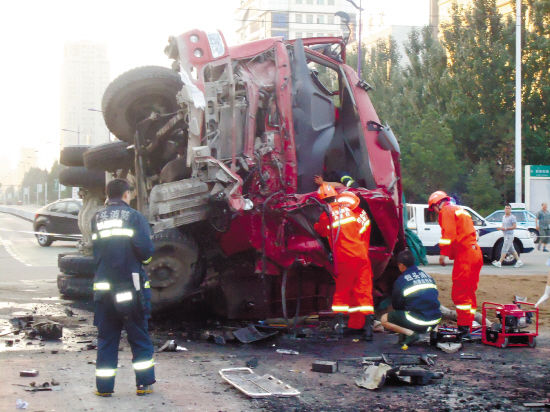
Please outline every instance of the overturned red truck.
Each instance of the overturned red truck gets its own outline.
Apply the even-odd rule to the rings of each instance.
[[[112,175],[132,179],[136,188],[136,208],[148,217],[153,228],[156,251],[147,269],[151,280],[154,308],[161,309],[183,301],[201,302],[215,314],[228,318],[250,319],[314,313],[330,309],[334,275],[328,243],[312,229],[323,208],[316,195],[315,175],[344,172],[354,177],[360,188],[350,189],[359,197],[372,222],[370,255],[373,267],[375,301],[389,294],[397,272],[392,256],[405,247],[402,212],[399,146],[390,128],[381,124],[367,93],[370,87],[345,62],[345,44],[341,38],[312,38],[287,41],[276,37],[228,48],[222,34],[193,30],[169,39],[165,52],[174,62],[172,69],[151,66],[131,70],[113,81],[104,93],[103,110],[107,127],[120,141],[89,149],[93,155],[83,156],[87,167],[110,171]],[[120,151],[121,144],[133,157],[130,162]]]

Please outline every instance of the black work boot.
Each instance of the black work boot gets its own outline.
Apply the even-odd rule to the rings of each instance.
[[[335,323],[334,328],[337,335],[343,336],[345,327],[345,323],[344,316],[342,313],[337,313],[335,317],[336,322]]]
[[[367,315],[365,316],[364,335],[364,340],[369,342],[373,340],[373,321],[374,315]]]
[[[458,330],[460,337],[460,339],[463,341],[472,339],[471,338],[470,332],[470,328],[469,326],[461,325],[462,326],[458,326]]]

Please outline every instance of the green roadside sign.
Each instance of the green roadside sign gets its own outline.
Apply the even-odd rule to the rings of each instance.
[[[530,168],[530,176],[533,177],[550,177],[550,165],[531,165]]]

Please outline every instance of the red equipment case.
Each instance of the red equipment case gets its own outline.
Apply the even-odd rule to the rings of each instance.
[[[485,344],[502,348],[510,346],[524,346],[535,347],[538,334],[539,318],[539,311],[533,303],[517,301],[513,304],[501,304],[490,302],[483,302],[482,309],[482,342]],[[500,318],[501,325],[497,324],[490,328],[486,327],[487,312],[495,310],[495,315]],[[522,332],[520,325],[522,318],[526,322],[524,325],[532,322],[530,313],[535,313],[535,332],[529,331]],[[521,309],[520,304],[534,307],[531,309]]]

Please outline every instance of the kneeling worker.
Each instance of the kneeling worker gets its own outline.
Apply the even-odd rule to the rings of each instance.
[[[434,279],[416,266],[413,254],[408,249],[399,253],[397,257],[398,268],[402,273],[394,283],[392,294],[392,301],[393,311],[382,315],[381,322],[384,328],[401,334],[398,341],[406,346],[419,340],[419,333],[427,333],[440,322],[441,318],[440,304],[438,298],[438,291]]]

